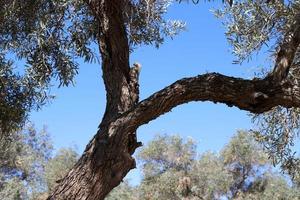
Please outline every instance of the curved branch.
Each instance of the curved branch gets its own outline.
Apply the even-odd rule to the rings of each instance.
[[[158,92],[141,102],[132,109],[125,113],[126,118],[130,119],[129,127],[137,128],[141,125],[146,123],[169,111],[178,105],[192,101],[209,101],[222,103],[255,113],[261,113],[269,110],[276,106],[293,107],[300,107],[300,95],[298,86],[286,81],[283,83],[287,76],[291,65],[293,64],[294,58],[300,44],[300,13],[296,16],[294,24],[291,27],[290,31],[286,34],[278,52],[273,72],[266,79],[259,79],[247,80],[239,78],[230,77],[215,73],[206,74],[191,78],[182,79],[178,81]]]
[[[243,110],[249,111],[253,113],[261,113],[267,111],[276,106],[293,107],[300,107],[300,94],[297,86],[293,86],[289,83],[280,84],[274,85],[268,78],[264,79],[258,79],[248,80],[226,76],[216,73],[207,73],[209,74],[200,75],[196,77],[182,79],[159,91],[141,102],[127,112],[122,115],[119,119],[125,122],[128,131],[130,130],[134,130],[143,124],[145,124],[152,120],[169,111],[173,108],[179,105],[193,101],[210,101],[216,103],[224,103],[231,107],[231,106],[235,106]]]

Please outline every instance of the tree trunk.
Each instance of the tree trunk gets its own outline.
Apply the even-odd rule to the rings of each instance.
[[[280,105],[286,107],[300,107],[300,95],[298,85],[283,80],[291,64],[300,41],[300,32],[299,27],[293,33],[296,39],[287,41],[278,57],[274,73],[264,79],[245,80],[238,78],[230,77],[215,73],[206,74],[195,77],[182,79],[154,94],[142,102],[138,102],[139,95],[138,78],[140,67],[138,63],[130,69],[129,62],[129,50],[127,34],[122,12],[127,1],[117,0],[86,0],[100,27],[98,42],[102,58],[102,67],[107,101],[105,113],[97,133],[87,146],[83,154],[75,166],[59,184],[54,191],[47,199],[52,200],[102,200],[115,187],[120,183],[128,172],[135,167],[135,160],[131,157],[136,148],[142,145],[136,141],[136,130],[139,126],[148,122],[169,111],[178,105],[192,101],[210,101],[223,103],[256,113],[261,113]],[[276,75],[280,71],[280,75]]]
[[[111,122],[124,112],[133,107],[138,101],[139,92],[138,85],[139,65],[132,68],[129,67],[129,49],[122,10],[123,6],[125,6],[123,1],[115,0],[101,0],[99,1],[88,1],[89,5],[97,19],[100,26],[99,46],[102,58],[102,65],[103,77],[105,85],[107,102],[105,114],[99,127],[99,130],[87,147],[83,155],[74,167],[62,181],[51,196],[47,199],[64,199],[76,199],[80,200],[91,199],[102,199],[116,186],[120,183],[129,170],[135,168],[135,161],[131,156],[136,148],[142,144],[136,142],[135,129],[129,133],[121,131],[116,132],[111,126]]]

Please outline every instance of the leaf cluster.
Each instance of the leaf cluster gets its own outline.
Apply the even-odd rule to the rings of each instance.
[[[291,27],[299,13],[299,1],[264,1],[258,0],[254,1],[247,0],[235,1],[232,6],[227,6],[223,9],[214,10],[215,17],[222,19],[226,31],[225,33],[229,43],[232,47],[232,52],[237,58],[236,63],[240,63],[245,60],[249,60],[254,53],[258,53],[264,46],[271,52],[276,52],[279,48],[285,35],[289,33]]]

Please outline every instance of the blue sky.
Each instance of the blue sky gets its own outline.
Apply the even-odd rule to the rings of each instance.
[[[253,57],[252,62],[241,65],[232,65],[234,58],[231,54],[230,49],[226,39],[221,21],[215,18],[209,10],[219,5],[215,3],[202,2],[197,5],[183,3],[171,7],[168,17],[186,21],[188,29],[172,40],[168,39],[159,49],[144,46],[137,49],[131,56],[132,63],[138,61],[142,66],[140,78],[140,88],[141,100],[181,78],[194,76],[208,72],[218,72],[228,75],[246,78],[252,77],[258,66],[266,65],[267,61],[260,57]],[[53,88],[52,93],[56,95],[56,99],[40,111],[31,114],[31,119],[39,129],[44,125],[48,125],[48,130],[52,137],[56,148],[76,145],[80,154],[84,149],[86,145],[95,133],[100,122],[105,108],[105,93],[100,66],[98,63],[89,64],[79,61],[80,65],[79,74],[76,79],[76,87],[60,88]],[[191,137],[197,141],[199,153],[209,150],[216,151],[221,149],[238,129],[248,129],[252,128],[251,119],[246,111],[242,111],[236,108],[229,108],[225,105],[206,102],[196,103],[192,102],[175,108],[169,113],[143,126],[138,129],[138,139],[144,143],[150,140],[157,134],[178,134],[184,137]],[[134,182],[138,180],[138,170],[134,170],[129,176]]]

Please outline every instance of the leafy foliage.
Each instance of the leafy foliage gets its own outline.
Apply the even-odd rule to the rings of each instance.
[[[291,29],[295,22],[295,19],[299,17],[300,9],[300,1],[256,1],[245,0],[241,1],[234,1],[233,6],[227,6],[223,9],[216,10],[215,15],[223,20],[226,30],[227,38],[232,47],[233,54],[237,57],[236,63],[240,63],[251,58],[252,55],[266,49],[271,52],[271,55],[277,53],[285,37],[292,34]],[[287,108],[277,107],[270,111],[260,115],[254,115],[253,119],[258,125],[256,132],[257,139],[267,148],[269,155],[272,159],[274,164],[281,164],[282,168],[293,176],[298,176],[300,163],[297,153],[293,147],[299,134],[299,110],[296,108]],[[299,81],[299,49],[294,59],[289,75],[289,80],[297,85]]]
[[[52,2],[46,1],[1,1],[0,24],[1,74],[1,133],[3,134],[22,126],[26,118],[29,111],[42,105],[45,101],[48,94],[47,89],[49,86],[51,76],[58,76],[62,84],[68,84],[71,80],[75,73],[76,66],[69,61],[70,56],[66,54],[65,47],[61,40],[63,28],[57,21],[57,17],[61,16],[62,12],[59,7],[53,7]],[[26,63],[26,68],[22,76],[13,69],[13,64],[12,59],[6,58],[12,55],[16,55],[20,59],[25,59]],[[11,109],[13,112],[9,112]]]
[[[233,182],[233,178],[231,174],[226,170],[222,161],[218,155],[211,152],[206,152],[201,155],[199,159],[194,162],[192,170],[190,173],[192,173],[194,186],[192,187],[192,191],[194,195],[200,198],[207,199],[217,199],[224,195],[226,195],[230,188]]]
[[[293,176],[299,176],[300,168],[300,161],[297,155],[296,149],[294,147],[297,141],[299,134],[299,109],[295,108],[288,109],[280,107],[277,107],[272,110],[262,115],[256,116],[255,115],[254,120],[258,125],[258,130],[254,131],[257,140],[261,142],[264,145],[272,159],[274,165],[280,163],[283,169]]]
[[[233,6],[227,6],[223,9],[219,9],[214,12],[217,17],[223,19],[224,26],[226,27],[226,33],[228,41],[232,46],[234,55],[239,59],[235,62],[241,62],[250,57],[253,52],[258,52],[264,45],[272,51],[276,50],[280,45],[284,36],[290,31],[289,29],[293,23],[299,12],[299,1],[278,1],[274,2],[266,1],[258,1],[243,0],[241,1],[234,1]],[[275,45],[273,45],[276,40]]]
[[[57,180],[61,179],[75,163],[78,157],[77,153],[72,149],[61,149],[52,159],[52,153],[53,149],[52,144],[45,127],[39,132],[37,132],[33,125],[29,124],[26,128],[18,132],[14,132],[8,137],[3,137],[0,141],[0,146],[2,150],[0,153],[0,193],[1,199],[8,199],[6,200],[17,199],[23,200],[32,199],[46,199],[42,196],[47,196],[48,191],[51,191],[55,185]]]
[[[139,153],[138,157],[143,165],[143,171],[144,179],[140,187],[141,192],[144,199],[171,199],[178,198],[182,193],[186,193],[189,186],[178,185],[178,179],[180,177],[182,184],[184,184],[185,181],[190,182],[190,178],[186,176],[187,171],[191,169],[192,162],[195,158],[196,154],[196,145],[191,139],[186,142],[178,136],[169,137],[165,135],[166,136],[158,136],[145,148]],[[168,184],[164,183],[168,182]]]
[[[238,134],[232,138],[229,144],[225,147],[221,153],[225,167],[231,174],[233,178],[233,182],[231,184],[231,196],[236,197],[238,193],[249,190],[249,186],[247,182],[251,179],[257,179],[261,173],[264,173],[264,169],[269,163],[266,155],[263,151],[261,146],[250,136],[245,132],[238,132]]]
[[[44,128],[41,132],[37,132],[32,125],[28,125],[22,132],[14,132],[8,137],[3,137],[0,142],[0,145],[2,150],[0,154],[0,174],[1,178],[0,183],[0,196],[6,197],[9,199],[26,199],[44,189],[44,185],[41,180],[40,174],[43,173],[43,169],[50,158],[51,155],[52,145],[49,141],[49,136]]]
[[[125,199],[123,200],[129,199],[133,199],[138,200],[138,196],[135,194],[138,194],[136,190],[132,187],[129,184],[126,180],[118,186],[117,189],[114,190],[104,199],[109,200],[116,200]]]
[[[9,133],[12,130],[16,130],[24,125],[25,120],[29,111],[33,108],[38,108],[45,103],[45,98],[46,94],[43,87],[38,87],[34,80],[28,77],[23,77],[19,75],[14,73],[13,63],[5,60],[4,56],[0,53],[0,114],[0,136],[2,137]]]
[[[131,1],[129,8],[125,15],[127,23],[127,28],[131,47],[133,48],[138,45],[144,44],[149,45],[154,44],[157,48],[162,44],[166,36],[172,38],[176,35],[181,31],[185,29],[185,23],[181,21],[177,20],[170,20],[163,18],[166,13],[173,0],[160,0],[154,1],[140,0],[138,1]]]
[[[153,176],[164,173],[167,170],[173,168],[177,170],[187,171],[191,166],[192,162],[195,158],[196,154],[196,146],[194,141],[190,139],[185,143],[179,136],[175,136],[171,137],[166,135],[162,136],[157,136],[144,150],[139,153],[138,157],[141,162],[146,164],[143,168],[145,178]]]

